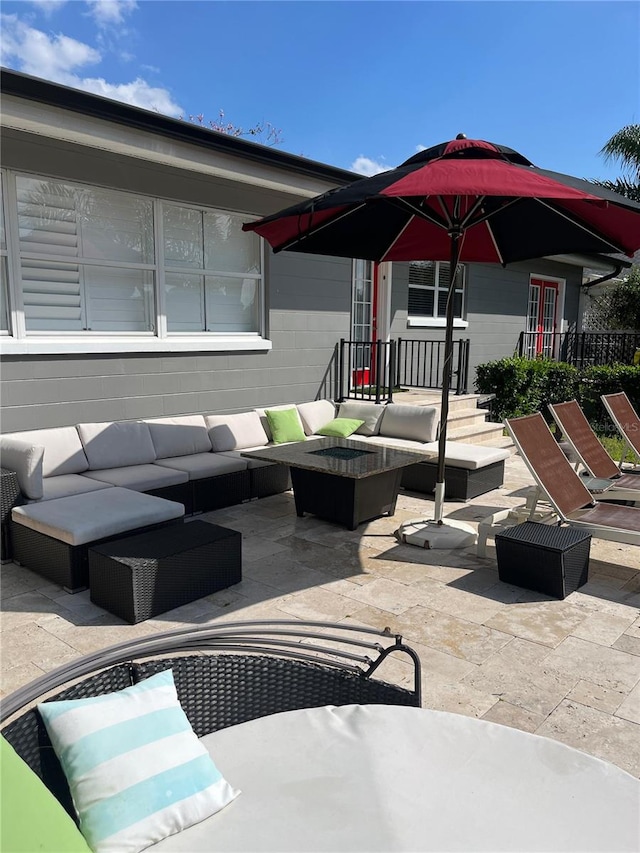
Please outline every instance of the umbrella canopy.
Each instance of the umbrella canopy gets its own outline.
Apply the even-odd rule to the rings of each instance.
[[[265,238],[274,249],[377,261],[450,261],[451,269],[447,307],[441,417],[436,495],[436,521],[441,524],[444,493],[445,443],[453,347],[453,297],[456,265],[460,262],[510,263],[555,254],[580,253],[621,253],[630,255],[640,247],[640,205],[610,191],[577,178],[537,168],[521,154],[505,146],[461,136],[418,153],[393,170],[359,180],[243,226]]]

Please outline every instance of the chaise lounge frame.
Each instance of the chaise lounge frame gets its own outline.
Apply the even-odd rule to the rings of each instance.
[[[595,503],[591,494],[569,462],[550,431],[540,412],[532,415],[505,420],[505,424],[519,452],[542,493],[546,495],[560,518],[560,522],[589,533],[596,537],[640,546],[640,508],[614,505],[603,502]]]

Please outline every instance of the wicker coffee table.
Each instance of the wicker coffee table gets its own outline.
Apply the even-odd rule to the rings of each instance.
[[[241,581],[241,536],[239,532],[201,521],[193,521],[114,540],[89,549],[89,580],[91,601],[128,622],[134,624],[226,588]]]

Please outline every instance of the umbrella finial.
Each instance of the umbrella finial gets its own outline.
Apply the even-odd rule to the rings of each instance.
[[[466,134],[462,133],[459,133],[455,138],[457,139],[455,140],[460,140],[467,139],[467,138]]]

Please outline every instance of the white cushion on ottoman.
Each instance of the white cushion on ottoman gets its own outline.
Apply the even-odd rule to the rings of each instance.
[[[468,444],[460,442],[445,442],[445,465],[473,470],[504,460],[511,455],[507,449]],[[434,441],[424,446],[423,451],[433,454],[429,461],[433,462],[437,461],[438,449],[438,442]]]
[[[181,518],[184,514],[184,506],[180,503],[122,488],[113,488],[12,508],[12,518],[14,522],[73,546],[77,546],[147,526]]]

